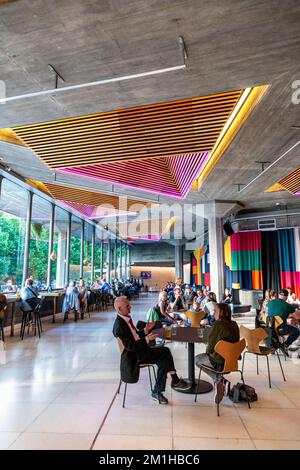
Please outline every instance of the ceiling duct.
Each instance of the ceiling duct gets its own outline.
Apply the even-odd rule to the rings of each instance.
[[[274,218],[264,218],[258,220],[258,230],[276,230],[276,219]]]

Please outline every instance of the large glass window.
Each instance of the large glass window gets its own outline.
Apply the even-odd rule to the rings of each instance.
[[[0,250],[1,254],[0,271],[0,285],[4,291],[15,291],[16,285],[21,286],[24,257],[24,249],[26,225],[26,220],[28,204],[28,192],[24,189],[4,178],[2,182],[0,205]]]
[[[66,281],[66,267],[67,243],[68,217],[68,213],[64,210],[56,206],[55,211],[55,220],[54,224],[53,245],[53,250],[51,254],[52,272],[51,278],[52,282],[52,286],[57,288],[65,286]]]
[[[39,289],[47,289],[47,284],[48,258],[49,254],[49,237],[50,231],[51,209],[51,203],[40,197],[34,194],[32,202],[32,214],[30,236],[29,265],[28,275],[33,278]]]
[[[86,222],[85,224],[84,233],[84,249],[83,270],[83,278],[85,282],[89,282],[91,279],[91,266],[92,244],[92,225]]]
[[[71,225],[71,229],[70,252],[70,275],[69,273],[70,280],[79,280],[80,274],[80,260],[81,238],[81,225],[82,223],[80,219],[72,214]]]

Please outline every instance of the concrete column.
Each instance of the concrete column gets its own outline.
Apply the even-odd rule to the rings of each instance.
[[[184,272],[183,271],[183,254],[184,246],[182,245],[176,245],[175,248],[175,277],[176,279],[181,278],[183,279]]]
[[[225,275],[224,252],[223,222],[222,213],[216,202],[205,204],[205,216],[208,220],[209,246],[210,268],[211,290],[217,295],[217,301],[220,301],[225,287]]]
[[[30,190],[28,193],[28,204],[26,222],[25,242],[24,245],[24,255],[23,272],[22,285],[24,286],[26,280],[28,276],[29,259],[30,243],[31,226],[32,210],[32,202],[33,194]]]

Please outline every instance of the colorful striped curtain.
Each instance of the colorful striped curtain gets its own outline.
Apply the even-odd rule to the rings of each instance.
[[[300,228],[296,228],[292,229],[283,229],[277,231],[280,275],[281,287],[290,287],[295,293],[298,299],[300,296]]]
[[[253,232],[242,232],[236,233],[227,238],[224,246],[226,270],[226,280],[228,287],[232,287],[232,284],[240,284],[240,288],[247,289],[262,289],[262,270],[261,247],[261,233],[257,231]]]

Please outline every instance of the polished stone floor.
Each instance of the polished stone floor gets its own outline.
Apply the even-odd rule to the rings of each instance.
[[[283,363],[287,381],[283,381],[277,360],[274,356],[270,356],[272,383],[272,389],[268,388],[266,364],[264,358],[260,358],[260,375],[256,375],[255,359],[250,354],[246,360],[245,381],[256,388],[259,399],[249,411],[245,403],[234,405],[227,397],[222,401],[220,411],[221,417],[217,417],[212,393],[200,395],[196,405],[192,396],[172,391],[168,383],[166,394],[170,402],[168,406],[159,405],[150,399],[147,371],[142,371],[138,384],[128,385],[126,409],[122,408],[122,394],[116,395],[119,378],[119,350],[111,331],[115,313],[111,310],[107,312],[92,313],[90,318],[75,324],[72,319],[63,325],[60,317],[53,326],[47,318],[43,323],[44,332],[41,339],[26,335],[23,342],[17,336],[6,340],[6,365],[0,365],[0,449],[198,449],[300,449],[300,361],[296,356]],[[187,376],[187,350],[184,344],[174,343],[169,345],[173,353],[179,375]],[[143,319],[149,307],[156,303],[156,294],[147,294],[133,303],[133,320]],[[238,323],[253,324],[253,319],[240,318]],[[196,353],[204,351],[204,345],[196,345]],[[232,376],[231,381],[236,382],[239,376]]]

